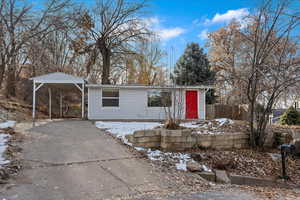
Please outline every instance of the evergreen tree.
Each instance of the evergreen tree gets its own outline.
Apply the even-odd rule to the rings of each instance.
[[[215,77],[215,73],[210,69],[210,65],[206,54],[204,53],[202,48],[200,48],[199,44],[195,43],[189,43],[186,48],[183,55],[178,60],[175,67],[173,77],[173,81],[178,85],[209,85],[214,83]],[[210,90],[207,94],[207,103],[214,103],[215,97],[214,90]]]
[[[280,120],[280,124],[285,125],[300,125],[300,114],[292,105],[282,116],[281,114]]]

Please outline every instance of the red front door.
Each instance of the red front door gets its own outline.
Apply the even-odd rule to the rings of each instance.
[[[198,92],[196,91],[186,91],[186,119],[197,119],[198,117]]]

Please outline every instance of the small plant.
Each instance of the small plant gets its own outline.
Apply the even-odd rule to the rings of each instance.
[[[280,124],[283,125],[300,125],[300,114],[294,107],[290,107],[280,118]]]

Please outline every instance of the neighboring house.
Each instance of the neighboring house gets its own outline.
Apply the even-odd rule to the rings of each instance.
[[[169,105],[170,107],[170,112],[175,110],[176,116],[182,119],[205,119],[205,94],[207,89],[212,88],[205,86],[169,86],[164,87],[156,86],[119,85],[87,85],[88,91],[88,119],[97,120],[95,119],[108,120],[161,120],[166,119],[166,115]]]
[[[91,120],[161,120],[166,119],[167,113],[182,119],[205,119],[205,97],[206,91],[213,87],[209,86],[152,86],[130,85],[103,85],[87,84],[85,80],[81,78],[69,75],[64,73],[56,72],[32,78],[33,82],[33,119],[35,119],[35,108],[36,94],[41,87],[48,87],[49,93],[49,116],[51,119],[51,110],[52,106],[51,99],[51,88],[56,88],[69,91],[73,89],[74,91],[79,90],[82,95],[82,116],[84,119],[85,97],[85,88],[88,88],[87,113],[87,118]],[[62,98],[61,96],[60,104],[60,108],[62,108]]]

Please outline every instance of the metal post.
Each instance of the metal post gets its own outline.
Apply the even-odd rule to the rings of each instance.
[[[84,90],[84,82],[82,85],[82,119],[84,119],[84,109],[85,105],[84,98],[85,100],[84,95],[85,95]]]
[[[49,96],[49,118],[52,119],[52,96],[51,89],[49,86],[48,90]]]
[[[60,118],[62,118],[62,103],[63,99],[62,98],[62,92],[60,90]]]
[[[283,179],[287,179],[286,168],[285,163],[286,165],[286,152],[282,151],[281,150],[282,162],[282,177]]]
[[[33,100],[32,109],[32,113],[33,123],[35,120],[35,111],[36,97],[36,84],[34,80],[33,82]]]

